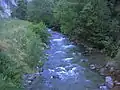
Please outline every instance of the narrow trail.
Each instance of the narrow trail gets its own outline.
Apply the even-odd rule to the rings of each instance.
[[[44,70],[42,74],[43,79],[44,78],[43,82],[40,82],[40,80],[36,81],[36,82],[30,90],[99,90],[98,85],[99,83],[100,85],[100,76],[95,74],[87,68],[85,67],[83,67],[76,63],[71,62],[78,59],[81,63],[83,60],[87,61],[87,59],[83,56],[81,54],[78,50],[77,52],[77,46],[73,45],[65,36],[57,32],[51,31],[50,29],[48,30],[51,35],[50,40],[50,49],[45,52],[48,54],[48,60],[45,64],[43,68]]]

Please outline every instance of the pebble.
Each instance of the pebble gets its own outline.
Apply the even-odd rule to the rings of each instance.
[[[94,64],[91,64],[90,67],[90,69],[95,70],[96,68]]]
[[[80,59],[81,62],[88,62],[88,60],[86,59]]]
[[[28,82],[27,80],[28,84],[31,84],[33,82],[29,80]]]

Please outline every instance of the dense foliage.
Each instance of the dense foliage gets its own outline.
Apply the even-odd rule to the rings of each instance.
[[[112,18],[112,14],[108,6],[107,7],[108,2],[105,0],[75,0],[77,1],[69,0],[60,0],[57,4],[55,10],[54,8],[54,12],[56,12],[54,15],[59,22],[60,22],[61,26],[61,31],[69,36],[70,36],[70,38],[79,40],[80,41],[81,39],[92,44],[94,48],[95,47],[104,50],[109,56],[114,57],[116,54],[119,47],[119,42],[118,44],[117,37],[119,37],[115,34],[119,32],[119,25],[118,27],[119,22],[115,19],[117,18]]]
[[[27,17],[27,1],[25,0],[18,0],[17,3],[17,7],[15,8],[13,8],[11,15],[12,13],[12,17],[15,17],[19,19],[25,20]]]
[[[46,30],[46,26],[41,22],[40,24],[35,26],[31,24],[28,22],[17,20],[12,20],[8,21],[4,21],[0,22],[0,84],[0,89],[3,90],[9,90],[11,87],[11,90],[17,90],[17,88],[21,87],[22,75],[26,73],[31,73],[35,72],[35,69],[37,65],[41,65],[40,58],[41,57],[43,57],[43,59],[45,55],[44,55],[43,51],[45,48],[45,43],[43,43],[47,41],[47,37],[46,35],[44,39],[43,39],[45,32],[47,36],[47,34]],[[39,35],[33,30],[36,30],[36,28],[39,28],[38,32],[40,32]],[[28,26],[32,25],[31,26],[31,27]],[[44,28],[44,32],[43,30]]]
[[[30,73],[34,72],[35,67],[39,64],[39,58],[44,56],[42,51],[43,51],[48,41],[48,35],[45,24],[51,26],[55,26],[59,25],[60,27],[60,31],[65,34],[67,35],[73,40],[80,42],[81,40],[85,42],[89,43],[95,48],[97,48],[104,51],[108,56],[114,57],[118,60],[120,56],[120,35],[119,37],[120,31],[120,23],[119,6],[114,2],[109,2],[113,0],[57,0],[33,0],[29,3],[24,0],[17,0],[17,7],[13,9],[12,13],[12,17],[24,20],[26,20],[30,21],[30,22],[21,21],[17,20],[11,21],[5,21],[0,23],[0,84],[0,89],[6,87],[6,86],[15,87],[21,87],[21,76],[25,73]],[[30,23],[31,22],[35,23],[34,24]]]
[[[29,26],[32,31],[39,37],[41,38],[42,42],[47,43],[48,43],[48,38],[49,34],[47,32],[47,28],[46,28],[44,23],[42,22],[41,22],[37,24],[33,24]]]
[[[53,9],[54,4],[54,0],[33,0],[30,2],[29,3],[25,0],[18,0],[17,3],[17,7],[12,10],[12,17],[15,17],[19,19],[31,21],[31,22],[38,23],[41,21],[42,21],[47,25],[51,25],[52,22],[53,24],[53,19],[54,19],[52,11]]]
[[[33,0],[32,2],[28,3],[28,6],[27,11],[28,9],[27,14],[27,19],[30,21],[34,22],[38,22],[42,21],[46,23],[47,24],[48,24],[52,23],[53,19],[52,21],[53,17],[52,11],[53,5],[53,0]]]

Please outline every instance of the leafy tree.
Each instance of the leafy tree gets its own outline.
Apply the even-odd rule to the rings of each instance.
[[[110,11],[110,10],[107,5],[108,2],[105,0],[69,0],[59,0],[57,4],[55,9],[53,10],[57,13],[54,13],[55,18],[60,22],[61,26],[61,31],[70,36],[70,38],[74,39],[81,40],[81,38],[85,41],[89,42],[90,43],[95,47],[100,49],[104,49],[107,54],[112,57],[116,55],[118,47],[117,48],[118,42],[115,40],[116,38],[117,37],[112,34],[118,32],[119,32],[118,23],[118,21],[114,18],[113,20],[112,16],[111,18],[112,14]]]
[[[34,22],[38,22],[42,21],[46,23],[47,24],[48,24],[52,23],[53,19],[52,9],[53,7],[53,1],[51,0],[34,0],[28,4],[28,9],[27,13],[28,17],[28,20]]]

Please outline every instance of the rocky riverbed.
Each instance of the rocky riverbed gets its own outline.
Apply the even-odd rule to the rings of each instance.
[[[104,83],[100,85],[100,90],[120,90],[120,68],[117,62],[113,60],[111,60],[111,58],[106,55],[101,51],[97,49],[93,48],[88,43],[88,45],[84,43],[82,43],[83,47],[85,48],[85,52],[82,53],[84,56],[88,58],[87,66],[92,70],[95,72],[97,72],[102,76],[104,77]],[[81,46],[81,42],[79,42],[79,43],[77,41],[77,45],[79,46],[79,44],[80,43]],[[85,62],[84,60],[83,62]]]

